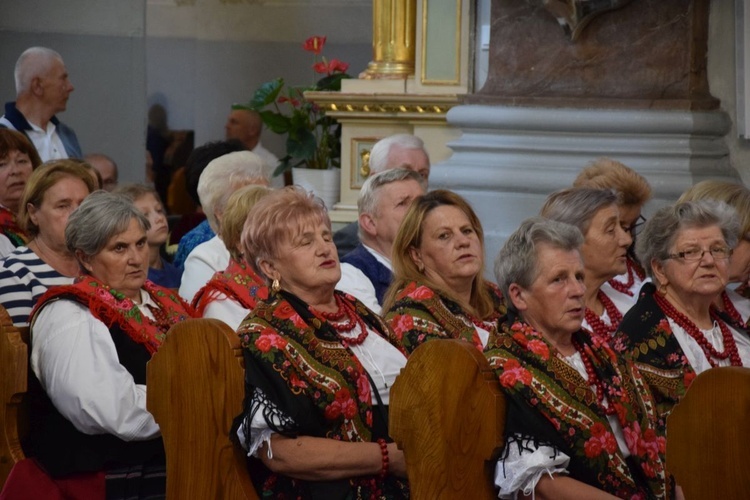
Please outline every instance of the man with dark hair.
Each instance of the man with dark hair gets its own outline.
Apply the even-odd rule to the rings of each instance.
[[[215,234],[202,211],[200,199],[198,195],[198,185],[200,177],[207,165],[216,158],[234,152],[248,150],[239,140],[230,140],[228,141],[216,141],[207,143],[195,149],[187,159],[186,168],[186,187],[188,194],[198,207],[197,213],[202,217],[202,222],[189,231],[180,239],[177,251],[174,258],[174,265],[183,267],[185,259],[196,246],[213,238]]]

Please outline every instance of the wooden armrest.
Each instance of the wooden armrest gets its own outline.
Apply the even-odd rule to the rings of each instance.
[[[750,441],[750,368],[724,367],[706,370],[694,379],[685,396],[673,409],[667,420],[667,470],[675,476],[676,483],[682,487],[686,499],[716,498],[725,500],[750,498],[750,476],[746,469],[747,446]]]
[[[435,340],[422,344],[413,353],[390,391],[390,434],[405,455],[412,499],[497,499],[493,478],[496,460],[502,448],[505,417],[505,401],[495,374],[482,354],[470,343],[459,340]]]
[[[241,365],[242,355],[237,334],[222,321],[211,319],[193,319],[182,322],[170,329],[164,342],[147,366],[147,406],[161,428],[167,460],[167,498],[217,498],[233,500],[258,499],[248,473],[244,452],[230,440],[229,434],[233,419],[241,413],[244,394],[244,370]]]

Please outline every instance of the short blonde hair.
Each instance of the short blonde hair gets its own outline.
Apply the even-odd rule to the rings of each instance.
[[[619,194],[619,205],[642,207],[652,196],[652,190],[645,178],[634,170],[615,160],[608,158],[599,158],[591,163],[581,171],[573,183],[573,187],[585,187],[601,189],[613,189]]]
[[[222,220],[220,235],[232,258],[238,261],[242,259],[243,255],[240,246],[242,242],[242,233],[245,222],[251,210],[256,204],[260,200],[271,193],[271,189],[264,186],[256,185],[249,185],[241,188],[236,191],[229,197]]]
[[[482,251],[482,269],[484,264],[484,238],[481,223],[472,208],[460,195],[448,190],[435,190],[415,199],[404,217],[394,242],[392,251],[393,279],[384,299],[382,311],[387,311],[395,305],[397,293],[411,282],[418,281],[461,304],[461,300],[450,290],[444,289],[427,277],[425,273],[421,272],[411,257],[410,248],[419,248],[422,240],[424,220],[431,211],[441,206],[454,206],[465,214],[478,237]],[[465,305],[471,308],[471,313],[483,319],[494,312],[494,301],[486,285],[480,268],[472,286],[470,303]]]
[[[243,227],[241,238],[245,255],[253,257],[246,261],[263,277],[263,273],[258,264],[262,260],[270,260],[278,257],[281,246],[290,241],[307,226],[325,223],[330,230],[331,224],[324,202],[309,192],[298,186],[287,186],[266,196],[258,202],[248,216]]]
[[[32,172],[27,181],[19,208],[19,222],[21,226],[32,239],[39,234],[39,227],[32,222],[28,209],[29,203],[38,209],[43,201],[45,193],[63,178],[73,178],[81,180],[86,186],[90,194],[97,189],[89,172],[77,160],[62,159],[46,162]]]
[[[716,180],[706,180],[698,183],[693,186],[680,196],[678,203],[690,201],[711,200],[721,201],[734,208],[737,213],[739,220],[741,233],[739,238],[746,238],[750,237],[750,190],[742,185]]]

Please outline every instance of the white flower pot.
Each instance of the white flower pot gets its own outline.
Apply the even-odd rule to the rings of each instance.
[[[333,209],[335,203],[339,202],[341,171],[339,168],[332,168],[325,170],[301,168],[293,168],[292,171],[293,182],[307,190],[312,192],[323,200],[326,206],[329,210]]]

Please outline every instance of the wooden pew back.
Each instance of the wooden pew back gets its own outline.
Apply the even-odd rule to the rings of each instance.
[[[496,499],[497,495],[493,480],[496,460],[502,448],[505,417],[505,401],[496,376],[483,355],[470,343],[458,340],[438,340],[425,343],[415,350],[391,389],[389,423],[391,436],[405,455],[412,499],[418,500],[449,499]]]
[[[686,500],[713,498],[727,500],[750,498],[750,475],[747,471],[747,449],[750,442],[750,368],[722,367],[705,371],[694,380],[684,398],[673,409],[667,420],[667,468],[675,477],[676,483],[682,487]]]
[[[238,335],[223,322],[211,319],[193,319],[175,325],[168,333],[165,341],[147,365],[147,406],[161,428],[167,460],[167,498],[219,498],[229,500],[258,499],[248,473],[244,453],[229,440],[229,432],[233,419],[241,413],[244,394],[244,369]]]
[[[0,395],[2,403],[2,410],[0,414],[0,424],[3,434],[0,444],[0,490],[5,482],[14,464],[25,458],[21,445],[21,441],[28,431],[28,406],[24,396],[28,389],[28,355],[29,329],[25,328],[20,329],[13,326],[11,318],[5,309],[0,305]]]

